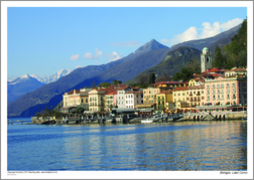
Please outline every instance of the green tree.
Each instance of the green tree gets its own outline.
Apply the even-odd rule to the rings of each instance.
[[[155,78],[156,80],[155,73],[150,73],[149,76],[149,85],[155,83]]]
[[[226,59],[223,55],[220,48],[217,46],[215,50],[214,66],[215,67],[220,67],[225,68],[226,66]]]
[[[102,87],[108,88],[107,87],[111,86],[111,84],[107,82],[102,82],[104,83],[101,83],[97,86]]]

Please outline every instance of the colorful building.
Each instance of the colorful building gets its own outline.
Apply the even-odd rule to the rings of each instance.
[[[125,93],[125,104],[126,108],[130,108],[134,109],[136,105],[141,104],[143,104],[143,91],[141,90],[139,91],[129,91]]]
[[[164,112],[168,112],[168,113],[174,110],[173,95],[172,90],[169,90],[161,92],[156,95],[156,107],[158,111],[164,113]]]

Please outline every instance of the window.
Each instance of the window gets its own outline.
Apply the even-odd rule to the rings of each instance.
[[[215,90],[213,90],[213,94],[215,94]]]
[[[217,84],[217,88],[220,88],[220,86],[221,85]]]
[[[207,89],[209,89],[209,85],[207,85]]]
[[[220,90],[218,90],[218,93],[220,93]]]
[[[224,88],[224,84],[221,84],[221,88]]]
[[[210,94],[210,92],[211,91],[207,90],[207,94]]]
[[[230,99],[230,95],[228,93],[227,95],[227,99]]]
[[[138,98],[138,95],[135,96]]]
[[[207,100],[210,100],[210,96],[207,96]]]
[[[233,87],[235,87],[235,83],[233,83]]]
[[[213,95],[213,100],[215,100],[215,95]]]
[[[227,88],[229,88],[229,83],[227,83]]]
[[[236,97],[234,93],[233,95],[233,99],[236,99]]]
[[[178,93],[178,96],[180,96],[180,93]]]
[[[220,99],[220,95],[218,95],[218,99]]]
[[[213,89],[215,89],[215,85],[213,85]]]
[[[175,92],[174,95],[175,96],[176,96]]]

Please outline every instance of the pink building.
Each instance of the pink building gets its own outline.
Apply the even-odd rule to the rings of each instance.
[[[226,105],[236,105],[240,104],[243,105],[247,104],[247,78],[245,77],[232,77],[234,78],[229,77],[223,78],[225,77],[219,77],[213,80],[206,80],[205,83],[205,97],[204,104],[214,105],[212,106],[219,105],[221,106]]]

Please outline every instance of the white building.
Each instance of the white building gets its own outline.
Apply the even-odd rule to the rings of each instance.
[[[130,91],[125,93],[125,106],[126,108],[130,108],[134,109],[137,104],[143,104],[143,92],[142,90],[140,91]]]

